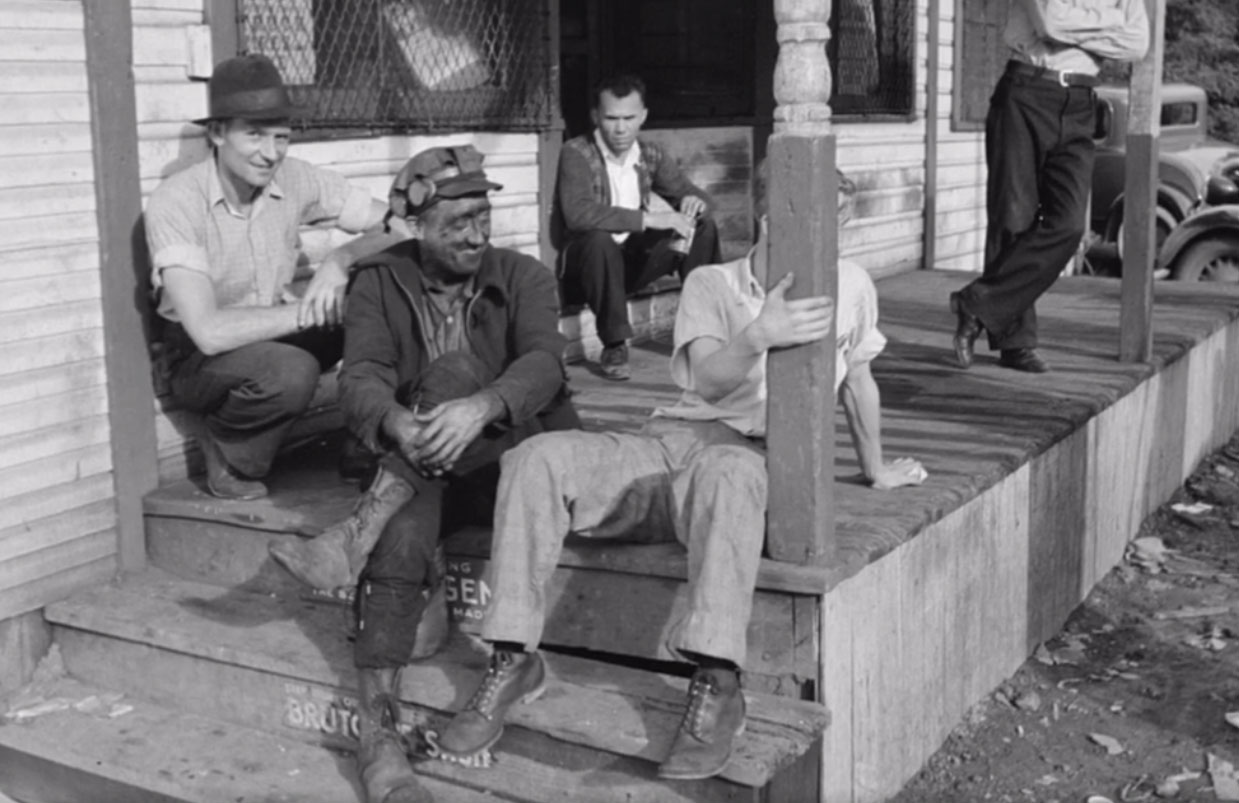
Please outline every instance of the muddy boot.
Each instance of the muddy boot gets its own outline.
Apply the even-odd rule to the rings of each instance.
[[[398,669],[359,669],[359,702],[358,706],[360,745],[357,756],[359,776],[365,793],[365,803],[433,803],[429,793],[421,787],[407,757],[404,740],[397,730],[399,711],[395,692]]]
[[[273,558],[304,584],[322,590],[355,585],[370,553],[379,539],[387,522],[414,496],[414,490],[408,483],[391,472],[380,468],[371,486],[360,498],[350,515],[310,540],[299,536],[280,536],[270,541],[269,550]]]

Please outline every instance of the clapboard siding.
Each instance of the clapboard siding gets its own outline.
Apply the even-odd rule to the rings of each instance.
[[[0,363],[0,620],[32,610],[76,590],[86,581],[110,576],[116,565],[116,510],[105,369],[99,247],[83,12],[80,0],[0,0],[0,162],[0,341],[6,356]]]
[[[982,269],[986,221],[985,202],[985,176],[984,131],[954,131],[952,123],[955,60],[957,56],[956,29],[957,0],[941,0],[941,11],[938,23],[939,49],[938,53],[939,85],[937,127],[938,190],[939,212],[943,211],[945,202],[949,202],[955,210],[971,210],[972,220],[966,223],[956,217],[949,228],[939,223],[935,230],[936,268],[977,271]]]

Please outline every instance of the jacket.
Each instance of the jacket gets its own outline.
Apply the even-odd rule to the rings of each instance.
[[[508,414],[499,424],[518,428],[562,406],[570,406],[562,357],[567,342],[558,329],[559,311],[555,280],[551,272],[535,259],[511,250],[489,247],[475,279],[476,291],[466,307],[466,335],[471,349],[495,377],[489,386],[504,402]],[[341,403],[348,427],[374,451],[385,447],[381,426],[385,415],[399,404],[431,361],[423,340],[413,294],[422,294],[417,240],[401,243],[360,264],[352,277],[346,310],[344,358],[339,380]]]
[[[710,196],[687,179],[676,162],[655,143],[639,140],[640,158],[636,166],[641,193],[641,210],[612,206],[605,162],[592,133],[573,138],[564,144],[559,159],[556,198],[559,222],[569,239],[575,234],[598,230],[613,232],[636,232],[642,230],[642,210],[647,209],[650,192],[659,195],[677,209],[682,198],[693,194],[706,202],[708,212],[713,212],[713,201]]]

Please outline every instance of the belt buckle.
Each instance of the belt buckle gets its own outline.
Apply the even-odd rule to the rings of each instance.
[[[1070,88],[1071,84],[1069,82],[1069,73],[1062,71],[1058,71],[1056,74],[1057,81],[1062,88]]]

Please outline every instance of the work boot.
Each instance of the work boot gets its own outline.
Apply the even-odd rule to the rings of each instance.
[[[973,361],[975,342],[983,330],[983,326],[977,317],[967,311],[960,293],[956,292],[949,295],[950,309],[957,317],[957,324],[953,339],[953,344],[956,357],[959,364],[962,368],[969,368]]]
[[[689,690],[686,711],[668,756],[658,769],[659,777],[670,779],[704,779],[718,774],[726,767],[732,751],[734,739],[743,732],[745,723],[745,702],[737,674],[734,670],[722,668],[699,668],[693,676]]]
[[[198,438],[206,469],[206,484],[208,492],[218,498],[239,501],[248,501],[268,496],[268,490],[265,484],[260,481],[243,477],[229,465],[221,449],[209,433],[203,432]]]
[[[494,745],[502,735],[507,712],[516,701],[529,703],[541,696],[546,687],[545,667],[540,653],[520,653],[497,649],[491,657],[489,668],[480,685],[465,708],[456,714],[439,740],[439,746],[449,757],[468,758]]]
[[[1034,348],[1018,348],[1014,349],[1005,349],[1000,352],[999,364],[1006,367],[1025,372],[1034,373],[1044,373],[1049,371],[1049,365],[1037,352]]]
[[[615,381],[627,381],[631,376],[627,343],[622,343],[605,347],[601,353],[599,363],[602,375],[607,379]]]
[[[433,803],[429,793],[422,788],[408,760],[404,739],[397,729],[399,714],[396,692],[398,670],[393,668],[372,669],[359,669],[359,699],[358,708],[360,745],[357,756],[359,776],[365,793],[365,803]]]
[[[350,515],[312,539],[292,535],[275,538],[268,544],[271,555],[294,576],[306,585],[323,590],[356,585],[360,573],[389,520],[414,496],[414,490],[407,482],[391,472],[380,468],[372,485],[359,499]]]

